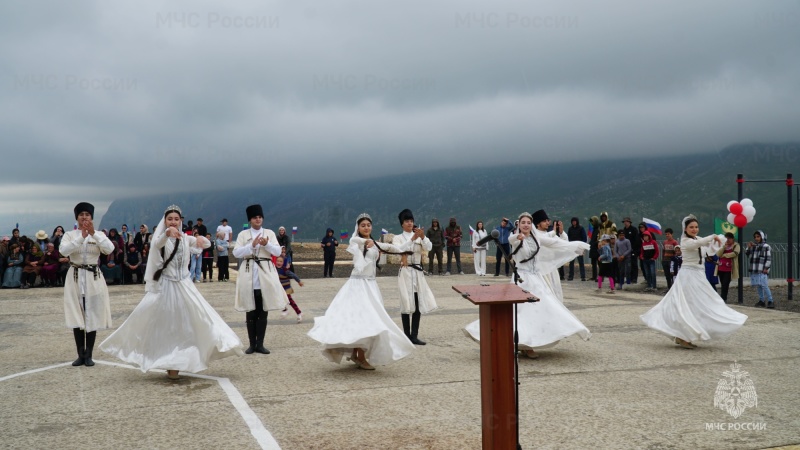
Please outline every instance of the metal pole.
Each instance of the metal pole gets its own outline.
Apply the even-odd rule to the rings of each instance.
[[[788,285],[787,290],[788,294],[787,296],[788,300],[792,300],[793,294],[793,266],[792,262],[793,258],[792,225],[792,188],[794,184],[791,173],[788,172],[786,182],[787,187],[788,217],[788,241],[787,274],[787,279]]]
[[[738,303],[743,305],[743,273],[745,268],[744,261],[744,252],[740,251],[738,265],[739,263],[739,272],[737,292],[738,294]],[[743,198],[743,189],[744,179],[743,174],[737,174],[737,199],[740,203]],[[741,250],[744,248],[743,243],[743,229],[738,229],[738,242]]]

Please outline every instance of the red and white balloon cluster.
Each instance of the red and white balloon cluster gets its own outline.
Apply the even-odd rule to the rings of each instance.
[[[756,212],[752,200],[746,198],[741,200],[741,202],[734,201],[730,201],[727,206],[729,213],[727,217],[727,222],[734,224],[737,228],[742,228],[752,221]]]

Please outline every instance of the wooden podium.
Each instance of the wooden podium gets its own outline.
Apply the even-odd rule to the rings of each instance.
[[[536,297],[513,284],[497,284],[493,285],[473,285],[451,286],[454,290],[479,307],[480,328],[481,393],[482,415],[482,449],[516,449],[518,440],[517,431],[517,408],[515,396],[515,360],[513,336],[514,304],[529,301],[537,301]]]

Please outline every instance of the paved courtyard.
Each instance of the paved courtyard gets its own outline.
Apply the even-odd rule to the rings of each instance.
[[[118,449],[217,448],[258,449],[475,449],[481,446],[479,346],[465,337],[460,328],[477,318],[477,308],[450,289],[453,284],[506,283],[509,278],[467,276],[430,277],[430,283],[442,309],[422,318],[420,336],[429,343],[404,360],[369,372],[350,364],[334,365],[322,357],[316,342],[306,336],[315,316],[321,315],[346,278],[309,279],[293,295],[303,311],[304,322],[297,324],[293,313],[283,320],[271,312],[266,345],[273,354],[236,357],[212,362],[208,370],[170,383],[163,372],[144,374],[95,349],[95,367],[71,367],[75,352],[72,334],[65,327],[60,289],[1,290],[0,300],[0,448]],[[593,332],[589,342],[573,337],[542,353],[538,360],[520,359],[520,441],[523,449],[649,448],[654,449],[758,449],[800,444],[800,314],[735,306],[750,317],[744,327],[726,340],[704,344],[694,350],[684,350],[640,323],[639,317],[660,298],[640,293],[597,294],[589,282],[564,283],[565,303]],[[715,392],[726,371],[751,381],[757,395],[757,407],[745,408],[739,417],[714,406]],[[246,342],[244,315],[233,310],[233,282],[196,285],[239,336]],[[119,326],[143,296],[143,286],[110,286],[114,326]],[[389,313],[399,323],[396,278],[382,276],[379,281]],[[112,331],[98,332],[98,344]]]

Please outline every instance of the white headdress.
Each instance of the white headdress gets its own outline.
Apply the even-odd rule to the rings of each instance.
[[[149,251],[145,275],[145,292],[158,292],[158,282],[153,279],[153,275],[157,270],[162,268],[164,260],[161,254],[160,249],[156,249],[151,246]],[[182,215],[181,209],[176,205],[172,204],[166,208],[156,229],[152,235],[152,240],[153,242],[160,236],[165,233],[166,229],[165,221],[166,213],[172,211],[178,212],[179,215]],[[178,241],[176,245],[181,244]]]
[[[361,237],[358,233],[358,226],[359,224],[362,219],[366,219],[370,221],[370,223],[372,223],[372,219],[371,219],[370,215],[365,212],[358,215],[355,222],[355,226],[353,234],[350,236]]]
[[[682,219],[682,230],[685,231],[687,225],[687,221],[688,222],[693,219],[694,220],[696,221],[697,219],[694,215],[690,214]]]

